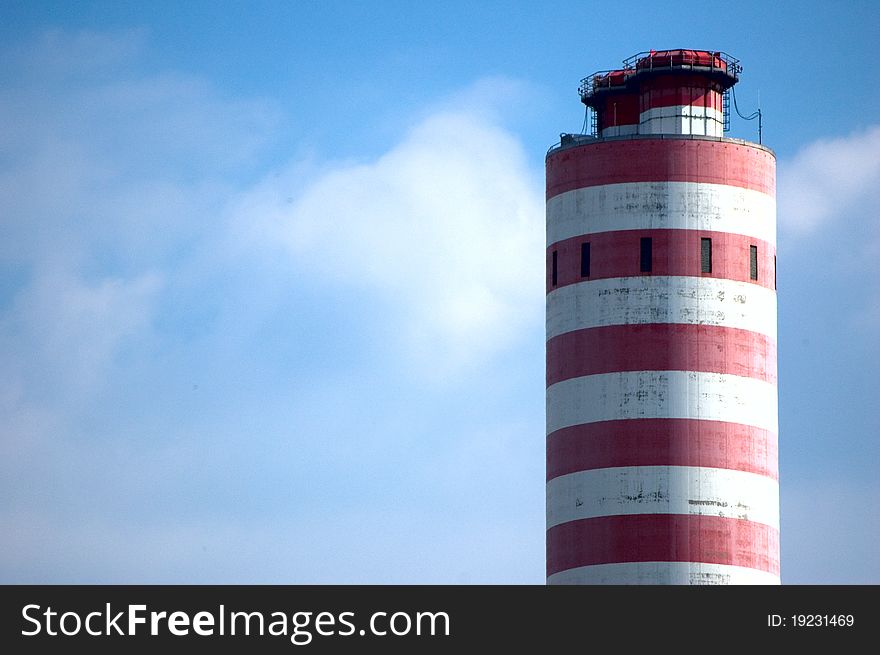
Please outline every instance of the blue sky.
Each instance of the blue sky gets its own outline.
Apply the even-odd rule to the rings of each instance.
[[[689,47],[728,51],[745,65],[737,96],[742,110],[764,109],[764,140],[779,156],[779,335],[782,576],[785,583],[878,583],[880,425],[876,371],[880,368],[880,135],[878,78],[872,60],[880,35],[877,3],[738,3],[695,11],[693,3],[630,3],[623,13],[604,3],[198,3],[6,3],[0,9],[0,515],[4,529],[0,581],[114,583],[544,583],[543,157],[560,132],[579,132],[584,116],[576,91],[580,78],[648,48]],[[756,139],[755,126],[734,118],[731,136]]]

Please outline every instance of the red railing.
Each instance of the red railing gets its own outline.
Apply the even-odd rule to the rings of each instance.
[[[677,49],[675,50],[649,51],[639,53],[624,60],[622,69],[599,71],[581,80],[579,91],[582,101],[586,101],[598,91],[625,87],[629,79],[635,75],[646,72],[666,70],[678,70],[682,69],[714,73],[718,72],[727,75],[736,83],[742,70],[739,60],[723,52]]]

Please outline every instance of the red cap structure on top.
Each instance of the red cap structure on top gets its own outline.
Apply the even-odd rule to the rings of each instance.
[[[704,50],[674,49],[639,53],[625,60],[621,69],[598,72],[582,80],[579,90],[582,102],[595,110],[595,136],[617,136],[637,134],[690,134],[712,136],[722,136],[727,124],[725,116],[725,91],[737,82],[741,67],[736,59],[724,53]]]

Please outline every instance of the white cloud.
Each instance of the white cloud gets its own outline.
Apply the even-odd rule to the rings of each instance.
[[[135,335],[140,337],[151,313],[151,305],[161,285],[159,275],[146,273],[133,279],[104,278],[90,285],[62,271],[39,275],[28,289],[19,295],[7,315],[0,320],[0,352],[7,367],[7,375],[15,369],[31,388],[52,388],[62,390],[56,400],[74,401],[80,397],[76,390],[90,388],[103,377],[115,350],[125,338]]]
[[[816,273],[815,258],[822,257],[822,275],[848,277],[859,291],[851,298],[838,298],[840,306],[833,311],[844,312],[852,325],[875,340],[880,323],[880,276],[864,274],[875,269],[880,248],[880,125],[874,125],[845,137],[817,140],[804,147],[789,160],[781,160],[778,165],[778,203],[780,232],[780,253],[792,261],[799,257],[812,257],[814,261],[804,264],[803,274],[809,277]]]
[[[240,221],[253,222],[254,215],[262,215],[265,221],[257,227],[268,239],[281,241],[310,277],[310,284],[335,285],[378,294],[389,311],[388,328],[394,341],[428,376],[443,377],[480,361],[515,342],[525,331],[540,324],[543,295],[543,203],[539,177],[530,169],[520,143],[496,124],[487,120],[481,103],[475,110],[449,108],[426,118],[385,154],[368,163],[344,163],[319,173],[303,190],[292,195],[288,188],[292,175],[267,181],[242,204]]]
[[[779,162],[779,215],[781,227],[792,235],[813,235],[835,221],[847,221],[842,227],[848,231],[857,225],[867,228],[876,235],[876,218],[880,209],[880,125],[876,125],[842,138],[817,140],[804,147],[791,160]]]
[[[218,227],[221,208],[242,173],[248,174],[273,135],[279,116],[273,103],[263,99],[229,97],[200,78],[174,72],[139,72],[140,57],[145,35],[138,31],[115,34],[48,32],[35,42],[0,51],[11,73],[0,89],[0,209],[0,259],[20,265],[52,265],[59,259],[74,257],[87,264],[96,257],[120,266],[128,276]]]
[[[129,64],[143,49],[147,39],[147,32],[142,29],[117,30],[112,32],[88,30],[69,31],[55,28],[43,31],[34,42],[28,41],[7,49],[6,55],[13,70],[19,70],[29,76],[63,75],[67,80],[72,72],[77,74],[113,71],[117,71]]]
[[[0,438],[0,516],[11,529],[10,547],[0,557],[0,577],[7,580],[267,580],[323,581],[506,580],[531,568],[540,578],[541,473],[540,358],[543,294],[543,176],[531,169],[521,145],[492,112],[492,95],[510,99],[519,85],[481,82],[427,114],[383,154],[363,163],[300,159],[253,186],[251,157],[272,133],[271,103],[225,97],[210,85],[177,73],[139,74],[139,35],[107,37],[58,33],[18,56],[19,76],[0,91],[0,268],[0,373],[0,412],[6,418]],[[424,378],[456,381],[442,390],[423,388],[400,372],[401,361]],[[473,546],[461,533],[511,546],[503,557]],[[515,366],[479,366],[504,349],[517,355]],[[512,348],[526,335],[535,336],[528,361]],[[344,330],[354,331],[348,352],[334,360]],[[322,321],[325,315],[343,316],[334,334]],[[534,380],[535,393],[519,388],[517,375]],[[480,466],[487,456],[495,465],[488,477]],[[526,514],[537,530],[520,530]],[[481,494],[487,479],[497,495]]]
[[[33,41],[6,46],[1,53],[8,67],[0,98],[0,272],[11,274],[0,286],[0,351],[5,365],[0,375],[7,403],[49,403],[44,407],[19,405],[17,412],[53,416],[52,404],[73,407],[113,375],[112,365],[121,347],[135,343],[144,346],[165,291],[180,284],[179,268],[198,251],[208,248],[222,226],[222,208],[231,193],[230,177],[243,171],[271,133],[276,114],[270,102],[226,97],[205,81],[177,73],[144,73],[137,67],[146,40],[143,31],[111,33],[49,31]]]

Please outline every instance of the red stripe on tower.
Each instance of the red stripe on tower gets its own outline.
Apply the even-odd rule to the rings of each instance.
[[[593,186],[631,182],[640,183],[656,181],[708,183],[740,187],[775,196],[775,157],[771,151],[752,144],[722,140],[649,138],[604,141],[599,139],[573,147],[558,149],[549,153],[546,164],[546,199],[570,190]]]
[[[725,373],[776,383],[777,359],[775,340],[756,332],[733,328],[695,324],[659,323],[655,324],[615,325],[577,330],[558,335],[548,340],[546,346],[547,372],[547,386],[576,377],[614,372],[647,370],[658,371],[680,370]]]
[[[775,288],[775,246],[756,238],[737,234],[692,230],[645,229],[607,232],[577,236],[551,244],[546,251],[548,273],[546,281],[547,293],[559,287],[590,280],[648,275],[711,277],[759,284],[770,289]],[[640,248],[642,239],[651,239],[650,271],[644,271]],[[753,279],[751,270],[752,247],[755,247],[758,269],[762,274]],[[555,283],[553,275],[552,259],[555,251],[557,260]],[[584,244],[589,244],[589,267],[587,265]]]
[[[680,584],[779,582],[775,201],[775,156],[761,145],[723,138],[723,93],[739,79],[739,62],[720,52],[668,49],[634,56],[620,69],[587,77],[580,86],[582,101],[596,113],[595,136],[567,135],[547,155],[547,574],[549,583]]]
[[[778,454],[776,434],[758,427],[716,420],[658,418],[602,421],[571,426],[554,431],[547,437],[547,480],[578,471],[606,468],[648,466],[682,466],[725,469],[754,473],[776,479]]]
[[[779,534],[777,529],[760,523],[738,519],[713,516],[669,514],[635,514],[584,519],[561,524],[548,530],[547,575],[552,575],[567,569],[591,565],[631,562],[699,562],[751,568],[779,575]]]

